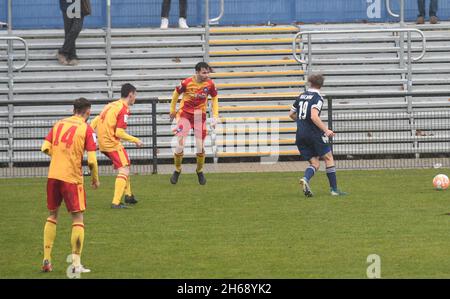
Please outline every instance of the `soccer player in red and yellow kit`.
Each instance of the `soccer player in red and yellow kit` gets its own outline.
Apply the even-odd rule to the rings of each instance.
[[[80,258],[83,246],[84,238],[83,212],[86,208],[86,196],[83,184],[82,163],[84,151],[88,151],[88,165],[91,171],[92,187],[96,190],[100,184],[98,174],[98,168],[96,156],[96,139],[94,131],[86,122],[90,114],[91,103],[84,98],[79,98],[74,103],[74,116],[56,122],[48,134],[41,148],[42,151],[51,157],[47,185],[47,205],[50,215],[47,219],[44,229],[44,258],[42,272],[52,272],[51,253],[56,234],[56,227],[59,207],[64,199],[67,210],[72,214],[72,233],[71,237],[72,253],[72,273],[85,273],[91,271],[82,267]]]
[[[217,122],[219,110],[218,105],[218,94],[214,82],[208,77],[211,70],[210,66],[204,62],[199,62],[195,67],[196,74],[193,76],[182,81],[180,85],[174,90],[170,108],[170,116],[171,122],[175,117],[177,120],[177,128],[178,144],[175,150],[174,157],[175,170],[170,180],[172,184],[176,184],[180,175],[183,156],[185,138],[189,133],[191,128],[193,128],[196,142],[197,154],[197,167],[196,171],[200,185],[206,184],[206,180],[203,173],[203,168],[205,161],[204,141],[206,136],[206,115],[208,95],[212,97],[212,103],[213,117],[211,123],[213,129]],[[176,111],[176,105],[181,94],[183,95],[178,111]]]
[[[96,130],[98,137],[100,151],[108,157],[112,161],[114,168],[118,170],[118,174],[115,183],[115,190],[111,208],[128,208],[121,201],[123,195],[125,192],[125,203],[130,204],[136,204],[137,201],[131,191],[131,186],[129,174],[130,170],[130,160],[124,147],[120,141],[123,140],[134,143],[139,148],[143,146],[143,142],[139,139],[126,133],[125,131],[130,113],[129,107],[135,103],[136,99],[136,88],[132,85],[126,82],[121,88],[121,99],[107,104],[102,111],[91,123],[92,128]]]

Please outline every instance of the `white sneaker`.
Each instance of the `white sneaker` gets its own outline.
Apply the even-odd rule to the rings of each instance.
[[[183,29],[187,29],[190,27],[187,24],[186,19],[184,18],[179,18],[179,28]]]
[[[167,29],[168,29],[169,24],[169,20],[166,18],[162,18],[161,21],[160,29],[166,30]]]
[[[72,273],[76,274],[77,273],[90,273],[91,271],[91,270],[86,268],[82,265],[78,266],[73,266],[72,269]]]
[[[303,179],[300,179],[300,184],[302,188],[303,192],[306,197],[313,197],[313,194],[309,185],[309,183],[305,178],[301,178]]]

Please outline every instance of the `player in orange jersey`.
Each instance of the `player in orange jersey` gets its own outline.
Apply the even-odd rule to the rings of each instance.
[[[139,139],[126,133],[125,131],[130,113],[129,107],[135,103],[136,99],[136,88],[132,85],[128,83],[122,86],[121,91],[121,98],[106,105],[102,111],[91,123],[92,128],[97,132],[100,151],[108,157],[112,161],[114,168],[118,170],[118,174],[115,183],[115,190],[111,208],[128,208],[121,201],[125,192],[125,204],[136,204],[137,201],[132,193],[129,174],[130,170],[130,161],[127,152],[121,142],[123,140],[134,143],[139,148],[143,146],[143,142]]]
[[[41,148],[42,151],[51,157],[47,185],[47,205],[50,215],[47,219],[44,229],[44,258],[42,272],[52,272],[51,253],[56,234],[56,227],[59,207],[64,199],[67,210],[72,214],[72,234],[71,238],[72,252],[72,273],[85,273],[90,271],[81,265],[81,255],[84,239],[84,232],[83,213],[86,208],[86,196],[83,184],[82,163],[84,151],[88,151],[88,165],[91,171],[92,187],[96,190],[100,184],[98,174],[98,168],[96,156],[96,139],[94,131],[86,122],[90,114],[91,103],[84,98],[79,98],[74,103],[74,116],[56,122],[48,134]]]
[[[191,128],[193,128],[196,142],[197,154],[197,167],[196,171],[200,185],[206,184],[206,179],[203,173],[203,168],[205,161],[204,141],[206,136],[206,113],[208,96],[211,96],[212,102],[213,118],[211,122],[213,129],[217,122],[219,110],[218,105],[218,94],[214,82],[209,77],[211,69],[209,65],[204,62],[200,62],[195,67],[195,75],[182,81],[180,85],[174,90],[170,108],[170,117],[171,121],[176,117],[177,123],[176,133],[178,137],[178,143],[174,155],[175,170],[170,179],[171,184],[176,184],[180,175],[185,139],[189,133]],[[178,111],[176,109],[176,105],[181,94],[183,95]]]

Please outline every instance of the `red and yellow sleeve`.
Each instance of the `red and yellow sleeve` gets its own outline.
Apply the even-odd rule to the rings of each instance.
[[[216,96],[212,98],[212,107],[213,117],[217,119],[219,116],[219,106],[218,97]]]
[[[122,140],[128,141],[129,142],[136,143],[140,141],[138,138],[131,135],[127,134],[125,130],[121,128],[117,128],[115,132],[115,135]]]
[[[96,136],[94,130],[88,124],[86,131],[85,145],[85,149],[88,153],[88,166],[91,171],[91,175],[92,181],[93,183],[98,182],[99,182],[99,176],[98,165],[96,155],[96,147],[97,149],[96,140]]]
[[[176,112],[176,105],[178,101],[180,94],[179,94],[177,89],[175,89],[173,93],[171,102],[170,107],[170,113],[172,114]]]
[[[94,131],[90,125],[87,125],[85,143],[85,150],[88,151],[96,151],[97,147],[96,135]]]
[[[52,152],[53,134],[53,128],[52,128],[46,137],[41,147],[41,151],[46,154],[50,156],[51,156]]]
[[[128,108],[125,105],[119,112],[117,118],[116,128],[126,129],[127,127],[127,125],[129,114]]]
[[[209,93],[212,98],[212,106],[213,116],[214,118],[218,118],[219,114],[219,107],[218,96],[218,92],[216,87],[213,81],[211,81],[210,91]]]
[[[187,86],[189,79],[186,79],[182,81],[179,86],[177,86],[175,90],[176,90],[179,95],[185,92],[187,88]]]
[[[97,116],[92,120],[90,124],[91,128],[95,130],[98,124],[98,122],[100,119],[100,115]]]
[[[88,151],[88,166],[91,172],[91,179],[92,183],[100,182],[99,181],[99,176],[98,165],[95,151]]]
[[[176,87],[172,95],[172,98],[170,106],[170,113],[172,114],[176,112],[176,105],[178,101],[180,95],[184,93],[187,89],[187,86],[190,80],[189,81],[189,78],[182,81],[179,86]]]

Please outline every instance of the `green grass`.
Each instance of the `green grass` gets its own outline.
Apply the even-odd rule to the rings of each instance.
[[[386,278],[450,278],[450,215],[450,191],[434,191],[430,183],[437,170],[343,171],[337,173],[341,188],[351,194],[343,199],[329,196],[326,177],[323,172],[317,173],[311,185],[316,197],[306,200],[298,189],[298,173],[207,174],[208,185],[199,186],[194,175],[182,175],[177,186],[171,186],[168,175],[146,176],[132,176],[133,191],[140,202],[135,208],[127,210],[111,210],[110,205],[115,177],[102,177],[102,187],[96,191],[88,189],[88,209],[85,214],[86,236],[82,260],[85,266],[92,269],[93,273],[82,275],[86,278],[366,278],[367,255],[378,254],[381,258],[381,277]],[[0,235],[0,278],[65,278],[66,257],[70,252],[70,218],[65,209],[61,209],[53,255],[54,273],[41,273],[43,225],[47,216],[45,200],[46,179],[1,179],[0,184],[3,197],[0,203],[1,218]]]

